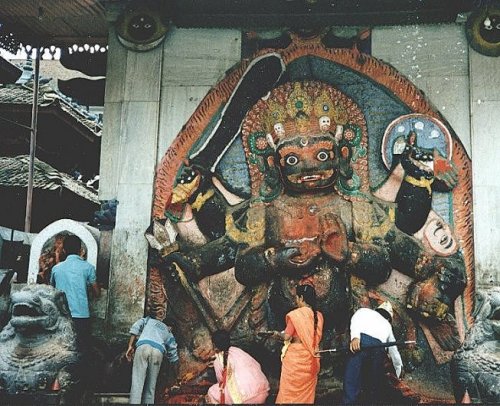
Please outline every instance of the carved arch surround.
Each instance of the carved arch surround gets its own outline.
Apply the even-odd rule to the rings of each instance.
[[[39,264],[38,263],[45,242],[60,232],[67,231],[79,237],[87,248],[87,261],[95,267],[97,264],[98,246],[95,238],[92,234],[86,227],[79,223],[69,219],[61,219],[45,227],[34,239],[30,249],[30,255],[27,284],[35,284],[37,277]]]
[[[303,41],[297,40],[284,50],[269,49],[258,52],[255,57],[273,52],[280,54],[286,66],[304,56],[314,56],[339,65],[368,78],[398,99],[413,113],[425,114],[447,123],[440,113],[434,109],[429,101],[418,88],[394,68],[371,56],[350,50],[342,49],[327,49],[318,41]],[[228,100],[252,60],[245,60],[224,77],[204,98],[165,154],[157,170],[155,179],[152,218],[157,219],[165,218],[164,212],[170,201],[177,171],[202,132],[206,129],[214,115]],[[455,219],[455,229],[461,244],[467,272],[467,286],[464,293],[464,310],[468,324],[473,322],[472,318],[475,288],[472,208],[472,167],[470,159],[458,137],[453,137],[453,162],[460,171],[460,180],[453,192],[453,211]]]

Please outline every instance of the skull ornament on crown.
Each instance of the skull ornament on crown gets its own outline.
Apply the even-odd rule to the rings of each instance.
[[[305,135],[318,134],[326,134],[332,132],[336,133],[347,121],[346,113],[345,109],[338,100],[335,102],[335,95],[332,94],[333,88],[324,85],[316,88],[314,94],[309,94],[307,84],[303,86],[301,82],[294,82],[293,88],[286,101],[279,98],[269,100],[268,105],[268,110],[265,115],[264,120],[265,129],[269,135],[268,139],[274,143],[289,137],[299,134]],[[277,96],[279,95],[279,91],[273,93]]]

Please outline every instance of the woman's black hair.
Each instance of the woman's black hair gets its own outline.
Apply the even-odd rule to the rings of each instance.
[[[314,317],[314,341],[313,346],[316,347],[317,327],[318,320],[317,311],[317,301],[315,289],[312,285],[308,284],[304,284],[296,286],[296,294],[298,297],[302,297],[305,302],[310,306],[313,311]]]
[[[223,368],[225,369],[227,366],[228,351],[231,344],[230,337],[230,333],[225,330],[216,330],[212,335],[212,341],[214,346],[219,350],[223,351]]]

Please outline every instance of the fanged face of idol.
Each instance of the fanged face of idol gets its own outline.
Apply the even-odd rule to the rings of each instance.
[[[441,256],[448,256],[454,254],[458,248],[457,240],[452,231],[449,225],[444,222],[440,219],[433,219],[425,225],[424,235],[424,239],[428,246]]]
[[[329,135],[305,136],[298,135],[284,141],[278,146],[276,154],[277,161],[283,180],[286,189],[298,192],[306,192],[310,191],[321,190],[334,184],[337,178],[339,165],[336,142],[333,137]]]

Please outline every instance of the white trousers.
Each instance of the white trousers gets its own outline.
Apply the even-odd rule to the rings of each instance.
[[[147,344],[143,344],[138,347],[135,353],[133,362],[132,379],[129,402],[131,404],[153,404],[155,400],[155,388],[161,365],[163,359],[163,355],[161,351]]]

